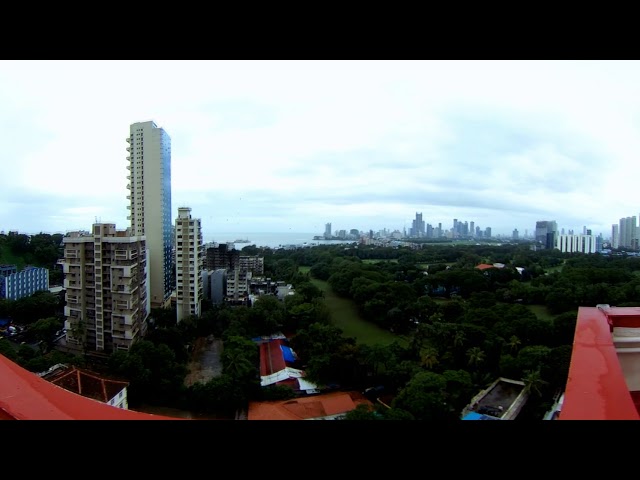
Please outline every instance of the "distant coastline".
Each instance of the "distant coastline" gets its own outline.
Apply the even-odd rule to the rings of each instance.
[[[237,249],[241,249],[246,246],[253,245],[260,247],[276,248],[294,245],[308,246],[317,245],[325,245],[349,243],[353,243],[355,240],[313,240],[318,236],[318,232],[261,232],[215,232],[204,236],[204,243],[233,243]],[[249,242],[240,242],[237,240],[249,240]]]

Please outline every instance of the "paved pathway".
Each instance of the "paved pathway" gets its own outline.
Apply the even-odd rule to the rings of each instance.
[[[192,360],[189,364],[189,373],[185,379],[185,385],[190,386],[198,382],[205,383],[215,377],[221,375],[222,371],[221,355],[223,348],[223,343],[221,339],[210,337],[208,338],[201,338],[197,339],[194,345],[194,350],[192,354]]]

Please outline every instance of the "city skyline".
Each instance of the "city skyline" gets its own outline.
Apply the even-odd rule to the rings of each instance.
[[[133,123],[153,121],[171,136],[171,225],[179,207],[188,205],[202,222],[203,236],[226,232],[311,232],[321,235],[327,222],[335,230],[408,230],[416,213],[421,212],[424,222],[450,229],[454,218],[492,229],[493,235],[510,236],[514,229],[531,234],[538,220],[555,220],[560,228],[580,232],[585,227],[609,237],[613,224],[640,211],[634,196],[634,154],[638,149],[637,121],[640,105],[634,94],[640,75],[640,62],[628,61],[136,61],[134,81],[131,76],[132,61],[0,61],[0,136],[4,149],[1,195],[0,230],[32,234],[88,230],[95,221],[127,225],[125,128]]]

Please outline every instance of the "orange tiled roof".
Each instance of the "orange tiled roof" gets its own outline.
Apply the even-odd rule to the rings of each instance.
[[[360,403],[371,404],[364,396],[357,392],[334,392],[330,393],[281,401],[257,402],[250,402],[247,420],[305,420],[346,413],[356,408]]]
[[[482,270],[484,270],[492,268],[496,268],[494,265],[490,264],[480,264],[475,267],[476,268]]]

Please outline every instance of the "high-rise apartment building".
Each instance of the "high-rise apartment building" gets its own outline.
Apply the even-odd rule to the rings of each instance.
[[[175,241],[176,249],[176,292],[177,322],[192,316],[199,316],[201,312],[201,306],[203,295],[203,283],[202,279],[203,263],[203,239],[201,227],[201,220],[191,216],[191,208],[181,206],[178,210],[175,226],[176,237]]]
[[[638,235],[637,216],[632,216],[619,219],[619,248],[627,248],[638,249]]]
[[[616,249],[620,248],[619,247],[619,225],[617,224],[613,224],[612,226],[611,247],[611,248]]]
[[[332,224],[330,223],[326,223],[325,225],[325,229],[324,236],[326,239],[331,239],[332,235]]]
[[[173,246],[171,204],[171,140],[168,134],[152,121],[130,124],[130,136],[125,140],[130,144],[127,148],[129,161],[127,178],[130,182],[127,186],[131,193],[128,195],[132,236],[145,236],[148,252],[148,279],[150,286],[150,299],[151,307],[162,307],[168,304],[174,287],[172,271],[173,255]]]
[[[213,271],[219,269],[233,270],[239,266],[240,251],[233,248],[229,248],[229,244],[224,243],[220,244],[208,244],[204,246],[204,269]]]
[[[589,234],[580,234],[574,235],[557,235],[555,241],[555,248],[558,249],[562,252],[576,252],[588,254],[595,253],[597,252],[596,236]]]
[[[70,232],[63,238],[64,256],[59,262],[63,267],[66,305],[64,309],[67,347],[80,353],[90,351],[109,353],[119,350],[128,350],[133,343],[146,334],[149,307],[146,272],[146,246],[144,236],[132,236],[130,229],[116,230],[115,224],[105,223],[95,223],[90,234],[82,232]]]

